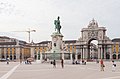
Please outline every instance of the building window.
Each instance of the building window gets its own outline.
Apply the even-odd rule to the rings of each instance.
[[[115,48],[114,51],[115,53]]]
[[[74,48],[74,46],[71,47]]]
[[[115,49],[115,44],[114,47]]]

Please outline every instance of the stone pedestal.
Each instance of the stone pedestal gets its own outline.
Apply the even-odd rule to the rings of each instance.
[[[59,55],[59,57],[61,53],[62,54],[62,43],[63,35],[61,33],[55,32],[51,35],[52,39],[52,46],[51,53],[53,53],[55,59],[56,54],[57,55]],[[64,55],[62,55],[62,56],[63,56]]]

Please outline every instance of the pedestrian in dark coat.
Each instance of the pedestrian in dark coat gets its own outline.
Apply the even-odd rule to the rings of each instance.
[[[64,61],[65,60],[61,59],[61,65],[63,69],[64,67]]]
[[[56,68],[56,61],[54,59],[53,63],[53,67]]]

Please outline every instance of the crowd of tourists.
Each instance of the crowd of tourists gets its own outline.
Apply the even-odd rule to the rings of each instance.
[[[96,60],[97,63],[100,63],[100,69],[101,71],[105,71],[105,67],[106,67],[104,63],[103,59],[99,59],[101,60]],[[80,61],[74,61],[71,63],[75,65],[76,64],[86,65],[87,61],[86,60],[82,60]],[[117,65],[113,59],[112,62],[112,69],[110,69],[114,72],[115,72]],[[34,60],[32,58],[28,58],[25,62],[25,64],[32,64],[30,63]],[[51,60],[51,64],[53,64],[53,68],[56,68],[56,62],[55,58],[52,62]],[[62,58],[60,62],[61,63],[61,67],[64,68],[64,60]],[[8,66],[10,63],[10,61],[9,56],[6,60]],[[22,63],[22,60],[20,60],[20,63]]]

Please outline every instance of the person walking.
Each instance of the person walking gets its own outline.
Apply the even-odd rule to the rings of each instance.
[[[20,65],[22,63],[22,59],[20,59]]]
[[[114,73],[116,69],[116,65],[115,61],[112,61],[113,65],[112,63],[112,70]]]
[[[56,61],[54,59],[53,64],[53,68],[56,68]]]
[[[61,65],[63,69],[64,67],[64,61],[65,60],[61,59]]]
[[[105,66],[102,59],[100,61],[101,71],[104,71],[104,68]]]
[[[7,64],[9,64],[9,57],[7,57]]]

